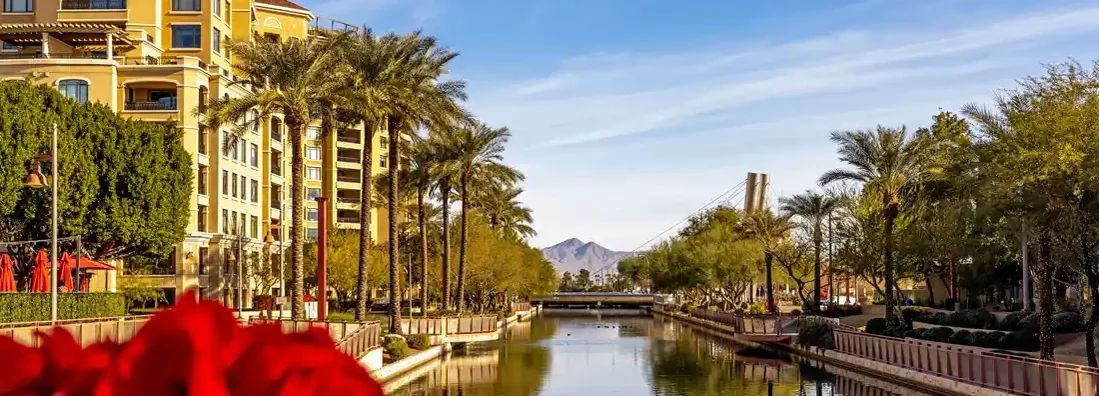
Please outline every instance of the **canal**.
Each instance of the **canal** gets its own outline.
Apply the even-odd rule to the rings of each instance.
[[[532,321],[511,325],[506,341],[475,345],[456,351],[450,358],[425,365],[388,384],[388,394],[392,396],[427,395],[472,396],[533,396],[642,395],[676,396],[849,395],[924,395],[860,375],[769,351],[748,348],[663,317],[642,316],[639,311],[611,311],[559,310],[546,312]]]

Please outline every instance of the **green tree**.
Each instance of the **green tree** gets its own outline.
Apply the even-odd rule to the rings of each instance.
[[[266,40],[233,42],[229,46],[234,56],[237,75],[243,78],[237,84],[249,84],[260,89],[246,91],[242,97],[217,100],[209,104],[204,123],[206,128],[215,130],[241,119],[249,120],[233,128],[234,136],[238,136],[253,125],[275,114],[282,114],[287,125],[291,151],[291,185],[304,186],[304,162],[302,141],[307,127],[316,115],[326,110],[325,105],[339,100],[349,69],[334,50],[342,42],[335,37],[325,38],[314,37],[306,40],[282,40],[273,42]],[[304,319],[304,274],[302,265],[304,250],[304,212],[305,188],[292,188],[291,193],[291,316],[296,319]],[[258,111],[260,117],[247,117],[254,109]]]
[[[326,281],[327,285],[337,293],[337,301],[348,301],[352,295],[357,297],[358,281],[358,232],[354,230],[337,229],[328,234],[328,248]],[[383,255],[371,255],[371,260],[368,267],[368,290],[378,289],[386,286],[387,258]],[[317,287],[317,242],[313,241],[306,244],[304,254],[304,283],[309,288]]]
[[[503,235],[514,238],[522,238],[534,236],[536,233],[531,225],[533,221],[532,210],[523,206],[522,202],[518,200],[519,195],[523,193],[524,189],[500,183],[492,183],[478,190],[476,201],[476,207],[488,217],[489,226]]]
[[[936,173],[928,158],[930,151],[930,140],[910,137],[904,128],[894,129],[880,126],[875,130],[833,132],[830,139],[838,145],[839,159],[853,169],[836,169],[824,173],[819,180],[821,185],[844,181],[860,183],[864,189],[878,197],[882,203],[884,268],[885,290],[894,290],[893,254],[894,224],[901,211],[901,205],[922,182],[931,178]],[[891,293],[885,293],[887,323],[900,324],[896,304]]]
[[[813,277],[814,291],[812,311],[819,311],[821,295],[821,253],[823,242],[823,228],[825,223],[834,212],[837,202],[834,197],[807,190],[805,193],[786,198],[779,198],[780,210],[789,215],[802,219],[803,225],[807,228],[811,235],[814,254],[814,273]]]

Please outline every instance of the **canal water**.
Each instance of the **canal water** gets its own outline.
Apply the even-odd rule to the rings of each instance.
[[[429,395],[465,396],[529,396],[646,395],[669,396],[855,395],[924,395],[871,378],[764,350],[748,348],[709,334],[702,330],[662,317],[643,316],[637,311],[558,310],[547,312],[529,322],[513,324],[508,330],[507,340],[489,344],[479,344],[455,352],[450,358],[423,366],[388,384],[387,391],[390,396]]]

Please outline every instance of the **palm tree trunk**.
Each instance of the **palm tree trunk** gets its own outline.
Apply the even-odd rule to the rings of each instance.
[[[817,312],[820,310],[821,302],[821,268],[822,264],[821,259],[821,243],[819,224],[815,230],[814,245],[814,254],[815,258],[814,271],[814,295],[813,299],[814,305],[811,310],[813,312]]]
[[[772,276],[773,260],[773,255],[769,252],[765,252],[766,276],[767,309],[769,313],[776,314],[777,310],[775,304],[773,290],[773,280]]]
[[[400,323],[399,264],[399,245],[397,216],[398,216],[398,186],[399,150],[401,127],[401,120],[392,116],[389,120],[388,133],[389,137],[389,154],[387,165],[389,169],[388,216],[389,246],[390,253],[389,262],[389,294],[388,311],[390,320],[389,333],[394,334],[400,334]]]
[[[1097,326],[1099,326],[1099,304],[1096,300],[1099,296],[1099,275],[1093,271],[1089,271],[1087,278],[1087,287],[1088,299],[1091,303],[1091,312],[1085,324],[1085,328],[1084,332],[1086,345],[1086,353],[1089,367],[1099,367],[1099,359],[1097,359],[1095,349],[1095,331]]]
[[[457,278],[457,289],[456,294],[458,311],[462,312],[464,308],[464,277],[466,257],[468,230],[468,212],[470,205],[468,194],[468,186],[469,182],[468,175],[462,174],[460,182],[460,195],[462,203],[460,223],[461,221],[459,262]]]
[[[1052,331],[1052,316],[1054,308],[1053,299],[1053,269],[1054,265],[1052,254],[1050,230],[1044,225],[1040,230],[1039,241],[1039,262],[1035,269],[1035,277],[1034,282],[1038,300],[1038,317],[1040,352],[1040,359],[1054,359],[1054,339]]]
[[[450,304],[449,268],[450,234],[449,187],[449,177],[443,177],[440,181],[439,187],[440,191],[442,211],[442,253],[441,296],[442,310],[449,310]]]
[[[287,121],[292,145],[291,158],[291,177],[292,181],[291,198],[291,269],[292,273],[291,296],[291,318],[298,320],[304,319],[304,273],[303,269],[304,243],[304,202],[305,198],[304,177],[304,161],[302,153],[302,139],[306,131],[306,123],[295,117],[287,117]]]
[[[420,248],[421,252],[420,263],[421,270],[420,277],[420,295],[422,311],[423,316],[426,316],[428,303],[426,284],[426,264],[428,252],[426,211],[424,201],[426,187],[424,181],[421,181],[417,187],[417,203],[420,237]]]
[[[368,310],[367,301],[370,295],[370,291],[368,286],[369,252],[371,241],[372,184],[372,167],[374,131],[374,125],[364,118],[364,140],[361,163],[362,163],[361,178],[360,213],[359,223],[360,227],[357,285],[357,298],[355,320],[362,321],[366,320]]]
[[[890,326],[897,326],[901,324],[900,319],[895,311],[894,290],[893,257],[893,235],[894,223],[898,209],[895,205],[891,205],[885,209],[884,234],[884,275],[885,289],[884,296],[886,307],[886,323]]]

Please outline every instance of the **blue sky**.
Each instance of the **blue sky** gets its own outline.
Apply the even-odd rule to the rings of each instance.
[[[536,245],[547,246],[573,236],[618,250],[631,250],[744,179],[748,171],[771,173],[773,195],[789,195],[814,187],[819,173],[838,166],[833,145],[827,139],[830,131],[906,125],[911,129],[928,124],[939,109],[956,110],[966,102],[989,103],[998,90],[1013,87],[1015,79],[1042,72],[1042,63],[1057,63],[1073,58],[1086,63],[1099,58],[1099,1],[945,0],[811,0],[734,1],[578,0],[299,0],[318,15],[370,26],[378,31],[425,30],[462,54],[453,64],[453,76],[468,81],[469,108],[489,125],[509,127],[514,132],[507,159],[526,173],[524,202],[535,211]]]

